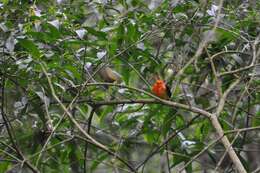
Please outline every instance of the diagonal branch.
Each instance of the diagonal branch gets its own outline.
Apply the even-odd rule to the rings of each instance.
[[[163,104],[191,111],[192,112],[200,114],[210,119],[211,122],[217,133],[218,137],[222,137],[221,141],[228,153],[237,170],[241,173],[246,173],[246,171],[240,160],[232,147],[230,142],[227,137],[226,137],[218,119],[218,116],[216,115],[199,108],[183,104],[167,100],[162,99],[144,90],[133,87],[123,85],[107,83],[89,83],[85,86],[90,86],[107,85],[125,88],[139,92],[147,95],[159,101]],[[223,95],[226,98],[229,92],[238,84],[240,80],[238,78],[230,87]],[[219,113],[221,112],[221,108],[223,109],[224,105],[223,107],[222,102],[217,109]],[[225,103],[225,99],[224,100],[224,104]],[[77,86],[75,87],[80,87],[78,86]]]
[[[70,120],[83,135],[88,139],[96,146],[97,146],[103,150],[111,154],[126,165],[131,171],[136,172],[135,168],[133,168],[130,164],[125,161],[119,156],[109,149],[104,145],[97,141],[85,131],[75,119],[73,116],[63,104],[56,94],[55,90],[54,89],[50,78],[49,77],[47,72],[44,66],[40,63],[42,69],[48,81],[52,95],[57,102],[58,102],[60,106],[66,114]]]

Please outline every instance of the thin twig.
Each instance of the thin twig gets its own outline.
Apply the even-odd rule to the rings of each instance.
[[[217,143],[223,136],[219,136],[219,137],[211,142],[198,153],[189,160],[180,170],[181,171],[182,171],[188,166],[195,160],[205,152],[211,147]]]
[[[2,104],[1,105],[1,113],[6,129],[9,136],[9,138],[13,146],[13,147],[16,151],[16,152],[20,158],[21,161],[22,159],[21,166],[24,163],[32,172],[37,173],[39,172],[25,157],[20,149],[19,149],[14,137],[13,133],[12,132],[12,127],[9,121],[4,109],[5,104],[5,78],[6,77],[2,76],[2,89],[1,96],[2,94],[1,100]]]
[[[228,152],[229,148],[227,149],[226,150],[223,154],[219,161],[218,162],[214,171],[214,172],[218,172],[217,171],[221,165],[221,164],[225,158]],[[234,138],[231,143],[230,147],[231,147],[239,135],[239,132],[237,132],[236,136]]]
[[[40,63],[42,69],[48,81],[52,95],[57,102],[58,102],[60,106],[66,114],[71,121],[82,134],[88,139],[96,146],[97,146],[103,150],[109,153],[114,155],[118,160],[122,161],[124,159],[122,159],[116,154],[110,150],[104,145],[94,139],[94,138],[84,131],[84,129],[78,123],[73,116],[62,103],[58,97],[57,96],[52,84],[51,80],[48,75],[46,70],[43,64]],[[136,172],[136,170],[128,163],[127,162],[123,162],[131,171]]]
[[[90,134],[91,125],[93,116],[94,116],[95,111],[95,107],[94,106],[90,113],[88,120],[87,129],[87,133]],[[84,169],[85,173],[89,172],[88,171],[87,168],[87,156],[88,146],[88,142],[85,143],[84,159]]]
[[[232,90],[234,88],[239,84],[240,80],[240,78],[237,79],[237,80],[230,85],[228,89],[226,89],[226,90],[220,99],[218,103],[218,106],[215,114],[218,118],[220,115],[220,114],[222,111],[224,107],[226,100],[226,99],[228,95]]]
[[[217,93],[218,93],[218,97],[222,97],[222,93],[221,82],[219,79],[219,77],[214,64],[213,56],[210,56],[206,48],[207,55],[208,54],[211,66],[212,72],[213,72],[216,83]]]
[[[140,164],[139,162],[139,165],[135,168],[138,169],[142,166],[155,154],[160,151],[161,148],[165,146],[165,145],[169,143],[169,141],[173,139],[174,137],[178,135],[178,133],[179,133],[191,125],[193,121],[199,117],[200,116],[196,116],[183,127],[179,129],[176,131],[175,131],[170,135],[157,147],[156,148],[154,151],[150,152],[150,154],[145,158],[147,159],[143,160]]]

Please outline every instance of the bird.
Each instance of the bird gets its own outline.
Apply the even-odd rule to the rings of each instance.
[[[167,85],[164,80],[160,79],[157,79],[155,83],[153,84],[152,89],[152,93],[156,95],[158,97],[164,99],[169,100],[171,96],[171,92],[169,87]]]
[[[100,77],[106,82],[111,83],[120,83],[122,78],[121,75],[107,65],[103,65],[99,71],[99,73],[98,71]]]

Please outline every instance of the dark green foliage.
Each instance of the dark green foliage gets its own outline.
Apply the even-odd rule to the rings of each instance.
[[[245,148],[253,144],[258,150],[260,118],[259,105],[260,101],[259,86],[259,60],[260,8],[259,2],[225,1],[219,15],[219,24],[215,26],[218,12],[215,1],[144,1],[132,0],[108,1],[104,2],[94,1],[87,2],[82,0],[48,1],[2,0],[0,4],[0,137],[0,172],[11,170],[15,172],[69,172],[135,172],[143,172],[156,173],[165,170],[175,170],[191,161],[185,168],[186,172],[204,171],[214,169],[225,150],[219,141],[201,154],[207,161],[193,158],[217,138],[216,130],[207,117],[192,110],[192,106],[214,114],[220,104],[220,98],[238,78],[240,82],[227,94],[218,118],[222,128],[228,135],[229,141],[235,140],[233,146],[248,172],[254,171],[254,163],[243,155],[250,157]],[[152,85],[158,77],[166,81],[172,92],[171,100],[176,106],[170,106],[149,96]],[[121,74],[123,87],[115,84],[104,85],[102,77],[98,75],[98,69],[105,64]],[[88,134],[107,148],[106,150],[84,135],[73,120]],[[226,166],[221,165],[219,169],[227,172],[235,168],[234,164],[225,161]],[[236,137],[235,129],[244,128]],[[178,104],[186,105],[186,110],[182,109]],[[66,107],[66,111],[60,106],[59,101]]]

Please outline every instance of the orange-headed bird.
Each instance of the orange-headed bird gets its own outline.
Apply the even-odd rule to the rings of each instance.
[[[152,92],[157,96],[163,99],[169,99],[171,97],[171,93],[170,89],[164,81],[160,79],[157,79],[155,83],[153,84],[152,88]]]

